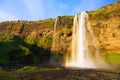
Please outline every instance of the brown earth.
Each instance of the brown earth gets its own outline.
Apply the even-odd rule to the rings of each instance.
[[[118,74],[113,72],[102,71],[89,69],[72,70],[70,69],[63,69],[65,70],[61,70],[53,71],[55,70],[43,72],[27,72],[23,74],[20,76],[20,80],[115,80],[119,79],[118,80],[120,79]]]

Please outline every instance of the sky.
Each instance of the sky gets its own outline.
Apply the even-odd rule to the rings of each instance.
[[[108,5],[106,4],[110,4],[116,1],[117,0],[0,0],[0,22],[4,21],[19,20],[28,20],[32,21],[45,19],[50,18],[56,18],[57,16],[70,15],[74,15],[83,11],[90,11],[98,9],[103,6]]]

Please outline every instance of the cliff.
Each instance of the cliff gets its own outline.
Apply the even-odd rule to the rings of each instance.
[[[106,53],[120,53],[120,36],[119,38],[120,32],[120,28],[119,30],[120,24],[120,2],[116,2],[116,3],[111,4],[101,8],[95,11],[89,12],[90,17],[90,21],[91,25],[93,28],[95,34],[98,39],[100,46],[99,44],[101,51],[105,52],[104,53],[108,52]]]
[[[0,64],[23,63],[38,63],[43,61],[44,60],[49,60],[51,51],[57,54],[63,54],[70,53],[71,49],[72,32],[73,22],[73,16],[58,16],[58,21],[56,25],[57,25],[55,36],[57,41],[55,42],[56,46],[53,50],[52,46],[54,30],[54,27],[55,19],[50,18],[50,19],[43,20],[37,21],[25,21],[21,20],[15,21],[11,21],[1,22],[0,25]],[[120,53],[120,9],[120,2],[116,2],[116,3],[111,4],[101,8],[95,11],[92,11],[88,12],[91,25],[97,39],[97,43],[99,44],[99,48],[101,52],[101,54],[104,53]]]

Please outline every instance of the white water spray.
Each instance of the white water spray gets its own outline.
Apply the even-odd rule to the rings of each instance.
[[[102,60],[100,59],[99,52],[98,47],[97,49],[96,39],[94,35],[89,22],[88,21],[88,14],[85,12],[83,12],[80,14],[75,15],[74,20],[73,28],[72,43],[72,53],[68,56],[67,57],[66,63],[65,66],[67,67],[71,67],[86,68],[100,68],[107,67],[106,63]],[[92,54],[89,47],[92,46],[93,50],[93,52]]]

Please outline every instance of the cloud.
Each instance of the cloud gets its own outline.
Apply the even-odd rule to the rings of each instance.
[[[34,17],[32,18],[36,19],[44,18],[44,7],[42,1],[43,0],[22,0],[27,9],[31,15],[31,17]]]
[[[60,9],[64,9],[68,7],[68,5],[64,3],[60,3],[59,6]]]
[[[13,20],[17,20],[17,18],[16,18],[12,15],[9,13],[2,10],[0,10],[0,23],[2,21]]]

